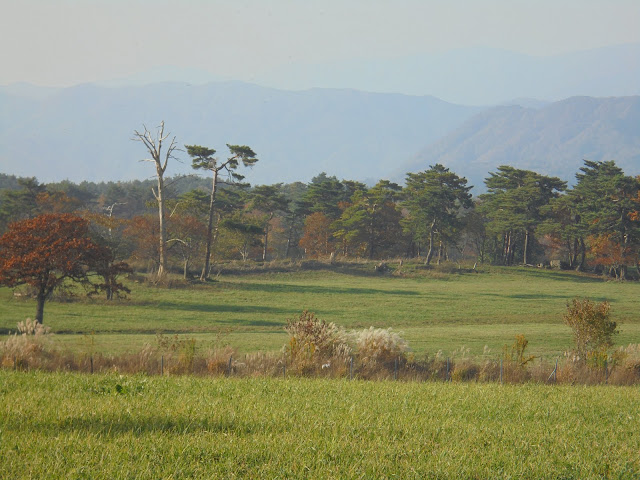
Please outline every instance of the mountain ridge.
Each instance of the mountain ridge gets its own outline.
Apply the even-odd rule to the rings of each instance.
[[[426,147],[402,167],[408,171],[424,164],[442,163],[453,170],[465,175],[476,188],[483,189],[482,184],[488,173],[505,164],[556,176],[571,182],[585,159],[596,161],[614,160],[629,174],[640,174],[640,96],[596,98],[581,96],[576,96],[536,109],[514,106],[499,106],[481,112],[438,141]]]
[[[307,181],[322,171],[331,175],[373,183],[384,177],[402,183],[407,172],[423,170],[434,163],[442,163],[481,189],[484,178],[500,164],[508,164],[571,180],[584,160],[615,160],[630,173],[640,173],[640,96],[594,98],[579,95],[551,103],[524,98],[487,108],[451,104],[431,96],[374,93],[355,90],[314,88],[300,91],[288,91],[233,81],[192,85],[182,82],[165,82],[146,86],[108,87],[88,84],[42,92],[32,85],[19,91],[0,86],[0,172],[23,176],[36,176],[43,181],[102,181],[153,178],[153,169],[138,160],[147,156],[143,146],[132,141],[133,131],[154,127],[164,119],[167,131],[176,135],[178,144],[201,144],[217,149],[220,157],[227,155],[225,144],[250,144],[261,160],[247,176],[251,183]],[[180,153],[181,162],[171,162],[168,174],[193,173],[185,153]]]

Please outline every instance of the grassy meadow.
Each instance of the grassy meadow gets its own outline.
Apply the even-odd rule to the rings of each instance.
[[[82,478],[103,479],[126,478],[414,478],[631,479],[640,476],[640,395],[637,387],[519,385],[381,382],[310,379],[244,379],[70,374],[0,370],[0,470],[3,478]]]
[[[224,275],[209,283],[185,285],[177,281],[173,288],[159,288],[143,283],[128,282],[132,292],[128,299],[107,302],[100,298],[88,299],[80,293],[75,297],[54,299],[46,304],[44,322],[55,334],[52,341],[57,345],[78,351],[111,354],[139,351],[146,343],[155,344],[157,333],[195,339],[199,350],[230,344],[238,353],[278,351],[288,340],[283,327],[287,320],[306,309],[315,312],[318,317],[349,329],[361,329],[369,327],[391,327],[402,334],[416,355],[433,354],[439,351],[446,355],[459,355],[463,346],[469,356],[500,355],[503,345],[512,343],[516,334],[524,334],[529,341],[529,353],[548,358],[559,355],[572,346],[571,332],[561,321],[567,302],[577,296],[611,302],[613,319],[618,322],[620,333],[615,339],[617,346],[640,342],[640,285],[636,282],[616,282],[589,275],[529,268],[509,268],[487,267],[476,273],[465,270],[423,270],[416,265],[395,266],[394,274],[376,275],[372,263],[341,265],[314,270],[276,271],[268,269]],[[15,331],[17,322],[34,315],[36,301],[14,296],[12,290],[4,288],[0,290],[0,332]]]

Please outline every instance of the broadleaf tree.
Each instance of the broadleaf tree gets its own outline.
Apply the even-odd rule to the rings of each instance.
[[[104,261],[110,259],[110,251],[94,242],[89,236],[89,221],[71,214],[44,214],[39,216],[10,224],[8,230],[0,239],[0,285],[12,287],[27,284],[34,288],[37,303],[35,320],[39,323],[43,322],[45,301],[50,298],[51,294],[69,280],[76,282],[90,283],[89,273],[97,271],[101,275],[105,274],[101,269],[105,265]],[[115,280],[104,287],[119,290],[122,286]],[[119,264],[117,268],[125,268],[124,264]],[[112,271],[108,274],[118,274]]]

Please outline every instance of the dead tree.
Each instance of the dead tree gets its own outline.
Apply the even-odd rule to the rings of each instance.
[[[173,152],[178,148],[174,136],[171,140],[168,147],[164,153],[162,151],[164,141],[169,138],[170,134],[164,134],[164,120],[157,128],[155,137],[143,124],[144,131],[141,133],[135,129],[133,140],[142,142],[151,156],[151,158],[140,160],[145,161],[154,162],[156,169],[157,185],[157,189],[152,188],[153,194],[158,203],[159,223],[159,255],[158,278],[162,278],[167,273],[167,258],[166,251],[167,237],[165,220],[164,187],[164,176],[169,159],[173,158]]]

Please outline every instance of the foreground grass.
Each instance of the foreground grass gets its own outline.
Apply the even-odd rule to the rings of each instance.
[[[240,352],[276,351],[287,341],[283,327],[287,319],[306,309],[314,312],[321,318],[348,328],[391,327],[403,334],[416,354],[434,353],[440,350],[447,354],[463,346],[471,348],[471,355],[481,355],[486,344],[496,355],[520,333],[529,338],[531,354],[552,358],[571,347],[571,333],[561,322],[567,301],[577,296],[610,301],[614,318],[619,324],[621,333],[615,340],[618,345],[640,342],[640,319],[637,315],[640,305],[640,285],[636,282],[619,283],[570,272],[546,271],[528,268],[487,268],[480,273],[464,274],[414,271],[410,276],[372,276],[372,265],[359,268],[337,267],[330,271],[305,271],[221,276],[218,282],[178,289],[161,289],[133,283],[131,299],[109,303],[100,299],[86,300],[79,297],[69,303],[51,301],[45,307],[45,322],[58,334],[55,341],[76,351],[93,350],[113,354],[138,350],[146,343],[154,343],[157,331],[167,334],[179,333],[197,339],[199,348],[206,349],[223,343],[230,344]],[[9,289],[0,289],[0,330],[15,330],[16,323],[34,315],[35,303],[30,300],[15,299]]]
[[[355,478],[637,478],[640,473],[640,394],[637,388],[595,387],[506,386],[471,384],[360,382],[294,379],[214,379],[129,376],[0,372],[0,468],[3,478]]]

